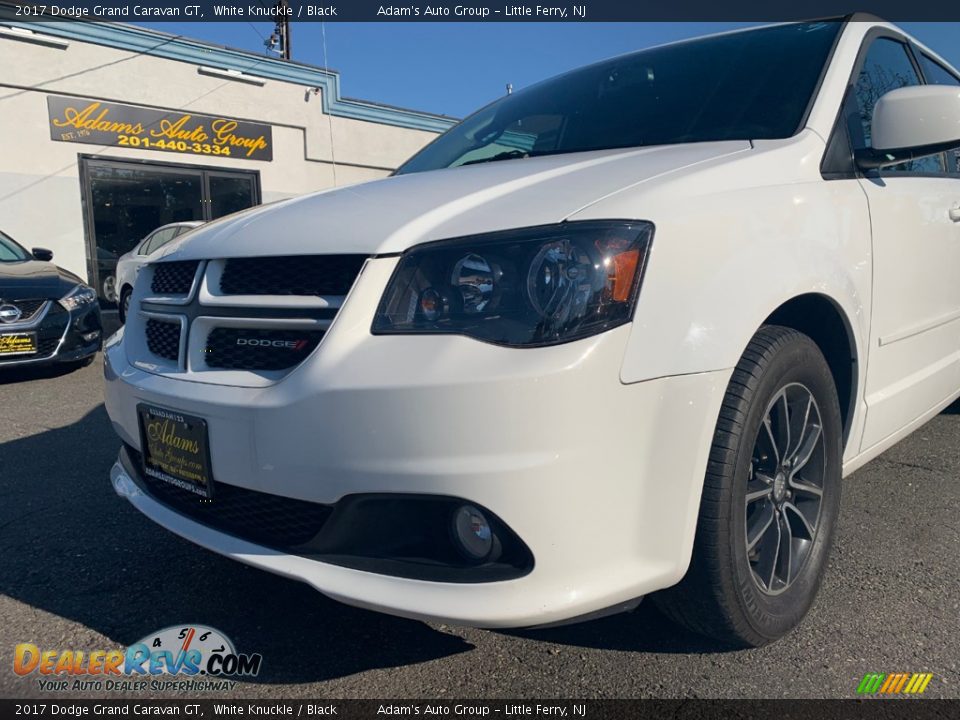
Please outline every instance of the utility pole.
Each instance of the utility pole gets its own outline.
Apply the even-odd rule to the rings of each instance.
[[[276,11],[277,9],[277,15],[274,35],[278,37],[280,45],[280,53],[284,60],[291,60],[291,40],[290,15],[290,9],[289,0],[277,0]]]

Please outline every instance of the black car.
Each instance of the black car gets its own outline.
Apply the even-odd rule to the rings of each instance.
[[[102,325],[96,293],[78,277],[52,263],[53,252],[39,247],[30,252],[0,231],[0,369],[22,365],[59,362],[88,365],[102,346]]]

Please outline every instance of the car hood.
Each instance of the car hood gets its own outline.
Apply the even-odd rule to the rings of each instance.
[[[9,300],[51,298],[49,299],[59,299],[74,286],[82,283],[80,278],[50,262],[36,261],[12,262],[0,262],[0,299]]]
[[[751,149],[748,141],[729,141],[546,156],[489,163],[393,177],[312,194],[248,210],[202,226],[167,246],[155,258],[168,260],[273,255],[344,253],[380,254],[401,252],[421,242],[563,221],[585,207],[617,191],[685,168]]]

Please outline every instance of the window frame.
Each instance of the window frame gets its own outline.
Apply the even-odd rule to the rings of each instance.
[[[893,173],[877,170],[864,171],[855,164],[853,143],[846,122],[848,104],[857,101],[852,97],[858,80],[874,42],[881,39],[893,40],[903,46],[922,86],[930,84],[924,71],[919,56],[926,53],[909,37],[892,29],[878,26],[870,29],[863,38],[839,108],[821,161],[821,175],[824,180],[878,178],[937,178],[958,179],[958,173],[949,169],[946,153],[939,153],[945,171],[933,173],[929,172],[901,171]]]

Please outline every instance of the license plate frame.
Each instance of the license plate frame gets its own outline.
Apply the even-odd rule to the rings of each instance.
[[[0,357],[12,357],[19,356],[36,355],[39,351],[36,332],[0,332]],[[20,349],[13,343],[13,339],[23,339],[28,341],[25,346]]]
[[[206,419],[147,403],[139,403],[136,408],[141,441],[141,469],[146,475],[195,494],[202,500],[211,500],[213,496],[213,479],[209,448],[209,428]]]

